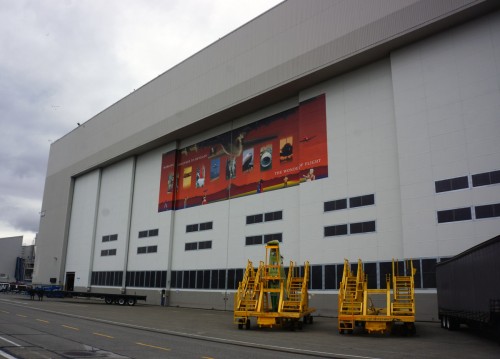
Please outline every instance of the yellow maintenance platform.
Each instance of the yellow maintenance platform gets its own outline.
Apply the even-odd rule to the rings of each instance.
[[[291,261],[286,275],[283,265],[278,241],[272,241],[266,244],[266,262],[261,261],[259,266],[256,270],[249,259],[243,279],[240,283],[234,299],[234,322],[240,329],[244,328],[249,329],[251,324],[250,317],[256,317],[258,327],[279,327],[288,326],[293,330],[297,327],[301,330],[303,323],[312,323],[313,319],[311,315],[316,309],[308,307],[309,262],[305,262],[304,267],[298,267]]]
[[[361,260],[358,260],[357,273],[352,273],[349,262],[345,259],[343,275],[338,298],[338,329],[340,334],[353,333],[355,327],[362,327],[369,333],[385,333],[390,332],[394,324],[398,324],[407,334],[414,335],[416,331],[415,324],[414,277],[416,271],[411,260],[403,262],[404,268],[397,268],[401,263],[392,261],[392,275],[387,275],[384,289],[368,289],[366,277]],[[379,299],[376,303],[385,303],[384,307],[376,308],[372,299]],[[371,298],[377,295],[379,298]]]

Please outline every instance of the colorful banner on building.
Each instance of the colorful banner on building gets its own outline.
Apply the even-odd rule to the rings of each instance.
[[[163,154],[160,184],[158,211],[187,208],[243,196],[256,194],[267,191],[281,189],[302,183],[328,177],[328,162],[325,97],[321,95],[312,99],[302,102],[299,106],[182,149]]]

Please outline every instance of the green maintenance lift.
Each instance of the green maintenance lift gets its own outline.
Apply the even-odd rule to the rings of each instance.
[[[234,299],[234,323],[238,325],[238,329],[244,328],[249,329],[251,324],[250,317],[256,318],[256,322],[259,327],[288,327],[293,330],[297,328],[302,329],[303,323],[312,323],[313,319],[311,315],[316,309],[308,307],[309,264],[307,260],[302,268],[298,267],[291,260],[287,275],[283,266],[278,241],[271,241],[266,244],[266,262],[261,261],[259,266],[256,270],[249,259],[243,279],[240,283]]]
[[[362,327],[369,333],[387,333],[394,329],[395,324],[400,326],[407,334],[414,335],[416,331],[415,326],[414,276],[416,271],[411,260],[405,261],[402,276],[398,268],[399,261],[392,261],[392,275],[387,275],[384,289],[368,289],[366,277],[361,260],[358,260],[357,273],[352,273],[349,262],[345,259],[343,275],[338,298],[338,329],[340,334],[352,334],[356,327]],[[375,295],[383,296],[382,301],[385,302],[385,307],[375,308],[371,297]]]

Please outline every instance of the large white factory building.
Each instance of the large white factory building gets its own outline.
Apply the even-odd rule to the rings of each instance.
[[[149,303],[161,304],[163,291],[167,305],[233,310],[233,293],[249,260],[256,264],[265,257],[264,243],[278,239],[285,261],[311,262],[310,303],[320,315],[336,315],[338,287],[345,258],[354,263],[361,259],[371,287],[380,287],[391,268],[391,259],[412,259],[417,270],[415,278],[417,319],[437,319],[435,263],[500,234],[500,13],[498,1],[462,0],[443,1],[429,0],[287,0],[205,48],[82,124],[51,145],[37,245],[34,283],[63,285],[68,289],[97,292],[147,294]]]

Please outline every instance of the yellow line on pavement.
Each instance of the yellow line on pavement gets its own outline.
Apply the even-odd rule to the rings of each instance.
[[[95,332],[93,334],[95,335],[104,337],[108,338],[113,339],[114,337],[104,334]]]
[[[80,329],[78,328],[65,325],[62,325],[62,327],[69,329],[70,329],[78,331]]]
[[[169,351],[172,349],[157,346],[146,344],[138,342],[135,344],[139,345],[153,348],[167,351]]]
[[[49,323],[49,321],[44,320],[40,319],[36,319],[37,321],[45,323]]]
[[[204,356],[200,358],[204,359],[213,359],[215,358]]]
[[[26,315],[18,314],[17,315],[17,316],[25,318],[28,317]]]

